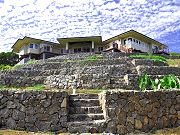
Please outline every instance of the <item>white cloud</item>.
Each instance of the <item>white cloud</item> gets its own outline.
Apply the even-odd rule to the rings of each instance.
[[[22,2],[21,0],[8,0],[3,3],[3,5],[0,9],[0,38],[0,51],[8,51],[15,41],[19,38],[23,38],[23,36],[30,36],[35,38],[39,38],[53,41],[57,42],[55,38],[60,37],[87,36],[93,35],[97,35],[101,34],[103,37],[103,39],[106,39],[131,29],[134,29],[153,38],[160,38],[164,35],[166,35],[172,31],[180,30],[180,26],[179,21],[180,15],[179,0],[163,0],[165,1],[157,0],[156,1],[150,0],[120,0],[120,2],[115,2],[112,0],[68,0],[26,0]]]

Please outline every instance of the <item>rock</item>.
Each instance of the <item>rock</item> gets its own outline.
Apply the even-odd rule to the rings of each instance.
[[[176,114],[176,111],[174,106],[171,106],[170,111],[171,114]]]
[[[106,132],[111,133],[116,133],[117,129],[115,122],[113,120],[109,122],[108,121]]]
[[[127,130],[125,126],[123,125],[117,125],[117,133],[120,134],[126,134],[127,132]]]
[[[16,129],[16,123],[14,119],[13,118],[9,118],[7,121],[7,127],[10,129]]]
[[[61,107],[64,108],[68,107],[67,106],[67,98],[64,98],[62,104],[61,102]]]
[[[12,118],[15,120],[20,120],[21,118],[21,120],[25,118],[25,113],[22,112],[18,110],[13,110]]]
[[[144,118],[144,125],[147,125],[148,123],[148,117],[146,115]]]
[[[143,127],[143,125],[141,121],[137,119],[135,119],[135,128],[138,129],[142,129]]]

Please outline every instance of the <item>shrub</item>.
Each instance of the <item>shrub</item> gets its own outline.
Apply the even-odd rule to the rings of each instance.
[[[180,56],[180,53],[172,52],[169,54],[172,56]]]
[[[166,75],[163,77],[159,79],[157,78],[154,80],[150,78],[147,74],[145,74],[141,76],[140,75],[138,84],[140,89],[141,90],[152,89],[154,90],[161,89],[165,90],[163,89],[172,89],[177,88],[175,89],[180,89],[180,79],[178,78],[174,75]]]

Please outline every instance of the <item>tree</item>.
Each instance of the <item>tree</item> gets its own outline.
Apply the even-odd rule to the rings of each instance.
[[[0,66],[1,64],[3,65],[7,65],[14,66],[17,62],[18,64],[19,59],[19,55],[13,52],[4,52],[0,53]]]

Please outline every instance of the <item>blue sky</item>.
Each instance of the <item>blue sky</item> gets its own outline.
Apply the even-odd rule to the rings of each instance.
[[[64,37],[101,35],[104,40],[121,33],[129,30],[133,29],[159,41],[163,43],[168,45],[171,51],[180,52],[180,0],[0,0],[0,52],[5,51],[11,50],[11,46],[15,43],[17,39],[22,38],[25,36],[29,36],[34,38],[38,38],[50,41],[57,42],[56,38]]]

